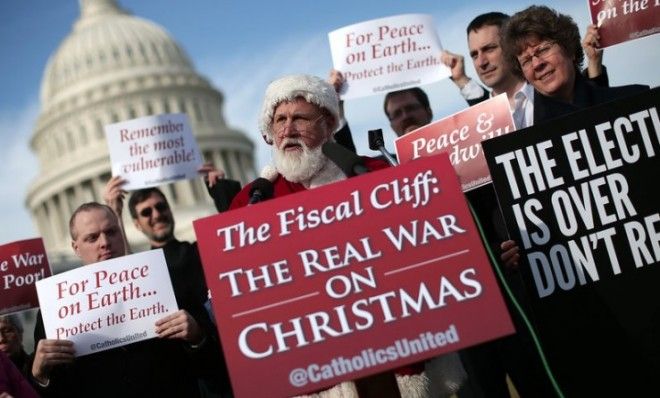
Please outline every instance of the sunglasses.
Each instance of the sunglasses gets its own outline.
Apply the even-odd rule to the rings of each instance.
[[[152,207],[147,207],[143,209],[139,212],[139,215],[145,218],[150,218],[153,212],[153,209],[155,209],[160,213],[162,213],[169,209],[169,207],[167,203],[163,202],[158,202]]]

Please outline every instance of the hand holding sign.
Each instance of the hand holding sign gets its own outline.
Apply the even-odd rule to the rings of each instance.
[[[455,82],[458,86],[460,88],[464,87],[468,82],[469,80],[465,73],[465,69],[464,58],[462,55],[455,54],[445,50],[443,50],[441,54],[441,62],[451,69],[451,74],[450,79]]]
[[[223,170],[218,169],[211,163],[206,163],[198,168],[198,172],[203,175],[203,179],[209,188],[214,188],[213,187],[220,179],[225,178],[225,174]]]
[[[193,317],[186,310],[180,310],[159,320],[155,323],[156,329],[155,331],[159,338],[180,339],[194,345],[199,344],[204,338],[203,332]]]
[[[600,36],[597,25],[591,24],[587,26],[587,31],[583,40],[582,41],[582,46],[588,62],[587,71],[588,77],[593,78],[600,76],[602,73],[602,68],[603,50],[600,45]]]
[[[127,181],[120,176],[114,176],[109,180],[104,189],[103,194],[104,202],[121,218],[123,207],[124,199],[127,192],[123,188],[123,186]]]
[[[59,365],[72,363],[75,357],[75,351],[73,342],[66,340],[43,339],[38,342],[34,355],[34,360],[31,371],[34,378],[42,384],[47,384],[51,370],[54,366]]]
[[[506,267],[512,269],[518,267],[518,262],[520,258],[519,248],[514,240],[508,240],[503,242],[500,247],[502,251],[501,257],[500,257],[505,266]]]

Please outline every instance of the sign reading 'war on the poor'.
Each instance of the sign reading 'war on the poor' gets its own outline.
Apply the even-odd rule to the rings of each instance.
[[[111,259],[93,264],[82,266],[37,282],[37,290],[46,336],[50,339],[67,339],[73,342],[77,357],[114,348],[156,337],[154,322],[178,310],[162,248]]]
[[[521,249],[521,270],[526,278],[546,348],[567,385],[577,381],[577,375],[596,384],[605,379],[611,388],[615,378],[625,385],[648,382],[639,380],[651,369],[660,370],[651,357],[660,339],[660,191],[657,186],[660,163],[660,119],[658,113],[660,91],[655,89],[639,95],[589,109],[555,120],[484,142],[483,146],[508,230]],[[606,377],[614,371],[631,373],[628,380],[620,373]],[[619,364],[613,369],[604,369],[611,364]]]
[[[163,115],[147,116],[104,126],[112,165],[112,176],[122,176],[127,182],[122,188],[132,190],[154,186],[182,179],[189,179],[198,177],[197,169],[202,165],[203,160],[186,114],[161,114]]]
[[[273,396],[297,395],[418,361],[511,333],[512,325],[457,179],[445,153],[404,165],[375,172],[196,221],[194,226],[234,391],[237,397],[260,396],[266,390]],[[260,375],[259,383],[254,382],[254,374]]]
[[[22,240],[0,245],[0,315],[38,307],[38,301],[35,283],[40,280],[51,276],[51,271],[43,242],[41,238],[34,239]]]
[[[440,60],[441,45],[431,15],[407,14],[368,21],[344,27],[328,33],[334,68],[343,73],[345,84],[340,94],[343,99],[347,99],[368,96],[419,85],[429,84],[450,76],[451,72]]]

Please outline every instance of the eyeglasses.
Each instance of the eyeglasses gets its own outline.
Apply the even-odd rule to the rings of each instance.
[[[409,114],[417,111],[423,108],[423,105],[419,103],[413,103],[404,106],[395,110],[391,115],[387,114],[389,121],[394,121],[400,119],[405,115],[403,114]]]
[[[161,213],[165,212],[165,211],[169,210],[169,207],[167,203],[163,202],[158,202],[152,207],[147,207],[143,209],[139,212],[139,215],[145,218],[149,218],[152,214],[154,209]]]
[[[533,58],[535,57],[540,60],[545,60],[550,54],[551,56],[551,51],[554,47],[556,43],[554,42],[544,42],[536,47],[532,52],[533,54],[522,57],[518,57],[518,61],[522,69],[528,69],[531,67]]]
[[[291,128],[298,132],[309,131],[324,115],[322,114],[315,118],[310,117],[312,116],[300,115],[293,115],[291,119],[286,117],[282,115],[276,118],[273,122],[273,131],[277,134],[281,134],[287,126],[287,125]]]

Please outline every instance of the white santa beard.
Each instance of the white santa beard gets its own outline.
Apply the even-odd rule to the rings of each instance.
[[[327,159],[322,153],[321,146],[311,149],[306,146],[303,142],[299,142],[302,152],[294,151],[288,152],[284,150],[273,147],[273,158],[276,169],[286,180],[297,183],[301,183],[309,180],[321,170]]]

